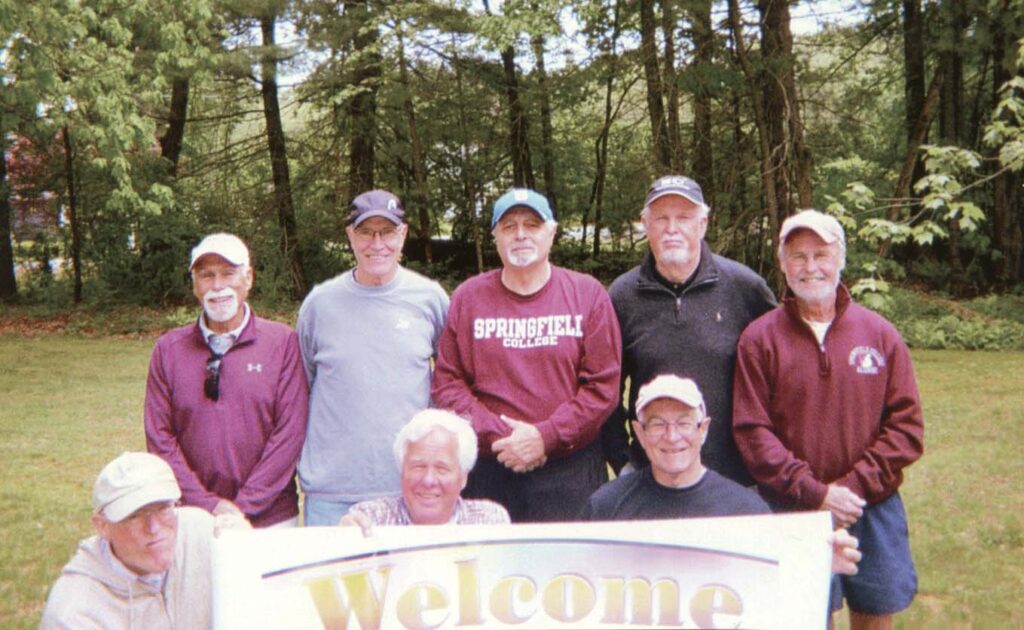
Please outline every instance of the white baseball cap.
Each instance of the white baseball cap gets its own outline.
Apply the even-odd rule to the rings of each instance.
[[[238,266],[249,266],[250,261],[248,249],[242,240],[234,235],[226,233],[216,233],[206,236],[191,252],[190,272],[201,257],[210,254],[219,255],[233,265]]]
[[[97,478],[93,490],[93,504],[95,513],[100,513],[111,522],[119,522],[146,505],[159,502],[177,501],[182,495],[171,467],[163,459],[156,455],[143,452],[124,452],[104,467]]]
[[[689,407],[700,409],[702,413],[706,413],[704,400],[698,387],[694,381],[688,378],[682,378],[673,374],[663,374],[657,376],[641,387],[639,391],[636,406],[637,415],[645,407],[655,400],[665,398],[675,400]]]
[[[809,229],[819,236],[827,244],[838,242],[845,247],[845,233],[839,221],[834,217],[816,210],[808,209],[797,213],[785,219],[780,230],[779,242],[783,244],[796,229]]]

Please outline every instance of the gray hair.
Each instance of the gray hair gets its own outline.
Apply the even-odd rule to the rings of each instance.
[[[442,429],[454,434],[458,449],[458,459],[463,472],[468,474],[472,469],[477,459],[478,447],[477,436],[469,421],[449,411],[438,409],[428,408],[417,413],[398,433],[393,446],[393,450],[397,463],[401,467],[410,444],[423,438],[435,429]]]

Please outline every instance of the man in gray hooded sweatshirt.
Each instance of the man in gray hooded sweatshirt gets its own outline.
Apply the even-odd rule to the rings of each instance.
[[[160,457],[147,453],[125,452],[103,468],[94,485],[92,523],[98,534],[84,540],[52,588],[43,613],[41,629],[135,628],[148,630],[209,628],[211,623],[211,583],[210,544],[217,526],[249,526],[242,517],[216,517],[199,508],[176,506],[181,494],[172,469]]]

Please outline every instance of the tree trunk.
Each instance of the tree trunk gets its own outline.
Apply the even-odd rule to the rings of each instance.
[[[537,86],[540,98],[541,120],[541,146],[545,192],[556,218],[560,217],[557,199],[558,199],[554,151],[553,128],[548,79],[545,66],[545,46],[544,37],[537,36],[532,39],[533,48],[536,60],[536,68]]]
[[[616,0],[612,6],[611,35],[601,43],[602,57],[604,71],[604,121],[594,143],[594,178],[590,186],[590,202],[583,216],[583,236],[581,242],[585,251],[587,246],[587,219],[592,208],[594,213],[594,237],[592,255],[596,258],[601,252],[601,217],[604,212],[604,186],[608,171],[608,137],[615,111],[611,96],[613,91],[618,64],[618,38],[621,34],[622,0]]]
[[[81,229],[78,214],[78,203],[76,183],[74,172],[74,155],[72,142],[67,124],[62,126],[62,138],[64,146],[65,166],[65,176],[68,199],[68,219],[71,229],[72,236],[71,245],[71,257],[73,269],[73,297],[74,303],[79,304],[82,300]]]
[[[381,75],[381,62],[379,54],[373,50],[379,35],[377,27],[366,27],[372,18],[365,2],[360,0],[344,0],[345,14],[351,16],[356,32],[353,42],[353,55],[356,60],[352,82],[360,91],[348,102],[348,113],[350,126],[348,195],[350,199],[365,191],[375,188],[374,180],[375,162],[375,145],[377,124],[376,115],[376,97]]]
[[[792,212],[790,168],[790,137],[787,128],[791,119],[789,98],[787,93],[785,75],[791,72],[792,61],[791,56],[792,38],[789,28],[789,10],[786,0],[758,0],[757,4],[761,17],[761,48],[765,66],[761,79],[762,91],[764,95],[764,111],[767,123],[769,154],[769,172],[774,181],[776,215],[772,223],[773,227]]]
[[[659,0],[662,11],[662,28],[665,50],[663,76],[667,99],[667,124],[671,169],[673,173],[681,173],[684,166],[684,159],[680,129],[679,114],[680,109],[678,84],[676,79],[675,52],[675,32],[676,22],[673,11],[673,0]]]
[[[918,153],[919,146],[925,142],[930,125],[925,125],[923,137],[918,127],[918,122],[924,119],[921,112],[926,106],[926,93],[925,89],[926,73],[924,36],[925,26],[921,0],[904,0],[903,5],[904,56],[905,74],[905,130],[908,142],[908,156],[910,152],[910,145],[916,142],[913,152],[914,158],[908,176],[909,182],[905,188],[909,192],[911,183],[925,176],[924,163]],[[890,220],[896,220],[899,216],[890,214]],[[936,71],[936,76],[941,75],[941,65]],[[929,114],[926,118],[930,121],[933,114]],[[913,207],[909,214],[913,215]]]
[[[592,247],[592,256],[595,260],[599,257],[601,240],[600,235],[602,228],[604,205],[604,194],[607,175],[608,139],[611,120],[611,95],[613,88],[613,79],[608,77],[606,87],[605,124],[595,144],[595,177],[592,187],[591,202],[594,208],[594,217]],[[583,241],[586,242],[586,232],[584,227]]]
[[[478,211],[478,184],[469,144],[468,118],[465,105],[466,99],[463,83],[461,62],[458,53],[458,44],[453,41],[452,48],[454,52],[452,64],[456,82],[456,91],[459,116],[458,115],[460,138],[460,155],[462,162],[460,172],[462,182],[464,214],[470,237],[474,245],[478,273],[482,273],[484,269],[483,250],[483,231],[481,225],[483,212]]]
[[[261,65],[262,81],[261,88],[274,186],[274,201],[279,227],[281,231],[279,245],[281,253],[288,265],[293,297],[299,299],[307,293],[307,284],[303,268],[301,252],[298,241],[296,220],[290,183],[290,175],[286,147],[286,141],[280,114],[276,76],[276,53],[274,32],[276,17],[272,15],[260,17],[264,51]]]
[[[515,63],[515,50],[510,46],[502,50],[501,55],[504,73],[504,79],[510,127],[510,146],[513,169],[513,181],[515,186],[535,189],[535,182],[532,167],[529,143],[528,120],[519,95],[519,87]]]
[[[431,243],[432,228],[429,207],[429,197],[426,174],[424,167],[423,149],[418,130],[416,113],[412,97],[413,92],[409,81],[407,63],[404,51],[404,42],[401,32],[398,30],[398,46],[400,81],[404,88],[406,95],[403,104],[408,124],[411,149],[411,161],[414,180],[413,208],[417,213],[418,219],[418,235],[423,243],[424,258],[428,264],[433,262]]]
[[[190,84],[188,78],[177,78],[173,81],[171,103],[168,118],[168,127],[165,133],[160,139],[161,151],[162,156],[170,162],[170,174],[176,177],[182,147],[187,114]]]
[[[1007,289],[1020,283],[1021,235],[1020,217],[1016,211],[1020,203],[1019,185],[1020,177],[1018,173],[1006,171],[996,176],[993,182],[993,206],[991,230],[994,253],[994,281],[1000,288]],[[992,95],[993,102],[998,102],[1003,84],[1012,78],[1017,67],[1016,63],[1018,48],[1011,25],[1015,23],[1009,8],[1009,0],[1002,0],[999,11],[992,19],[993,45],[993,62]],[[992,168],[997,171],[1002,166],[995,162]]]
[[[0,301],[6,301],[13,300],[17,295],[17,287],[14,263],[12,229],[12,210],[10,202],[10,187],[7,177],[7,155],[6,148],[0,146]],[[6,143],[6,139],[0,139],[1,143]]]
[[[710,91],[704,80],[709,75],[713,61],[714,44],[711,17],[711,0],[696,0],[690,3],[691,10],[690,19],[693,26],[694,54],[693,70],[697,77],[693,106],[694,126],[694,153],[693,166],[694,178],[702,187],[705,201],[714,206],[716,191],[712,142],[712,101]]]
[[[925,140],[934,115],[943,81],[943,70],[941,66],[936,71],[927,95],[918,112],[918,118],[915,122],[915,128],[909,139],[901,170],[893,196],[893,202],[888,209],[888,218],[892,221],[898,221],[901,215],[901,209],[905,207],[911,196],[912,179],[917,167],[921,162],[918,154],[921,146]]]
[[[728,13],[733,35],[735,53],[745,77],[751,96],[751,102],[754,112],[754,118],[758,133],[760,168],[765,212],[768,219],[768,231],[773,240],[778,233],[781,213],[779,203],[780,195],[777,189],[777,181],[773,170],[774,164],[767,110],[764,91],[760,89],[758,79],[744,47],[744,39],[742,19],[737,0],[728,0]],[[779,276],[773,271],[773,284],[778,284]],[[780,196],[784,199],[789,198],[785,195]],[[758,260],[759,265],[764,261]],[[784,208],[788,209],[788,202]]]
[[[656,24],[653,4],[654,0],[640,0],[641,36],[641,53],[646,81],[648,110],[651,124],[654,155],[660,175],[672,169],[671,150],[669,144],[668,129],[664,107],[664,99],[658,59],[656,37]]]
[[[941,12],[945,44],[939,54],[939,67],[943,68],[945,76],[940,88],[939,101],[939,128],[940,142],[945,145],[960,146],[963,135],[963,59],[961,53],[964,17],[959,0],[946,0],[941,7]],[[948,223],[949,236],[946,242],[946,255],[950,269],[954,293],[960,293],[965,287],[964,267],[960,250],[961,231],[958,218],[954,217]]]
[[[805,134],[800,107],[794,69],[792,67],[785,79],[785,89],[787,96],[789,119],[789,129],[792,139],[794,161],[794,172],[797,188],[797,198],[800,209],[814,208],[812,175],[813,165],[812,153],[805,140]]]
[[[617,47],[620,34],[621,0],[616,0],[613,7],[613,16],[612,33],[606,45],[605,57],[606,63],[604,120],[601,131],[595,143],[595,176],[592,185],[590,202],[594,209],[594,225],[592,255],[596,260],[600,253],[600,236],[604,204],[604,195],[607,173],[608,151],[608,141],[615,110],[612,97],[617,68]],[[584,215],[584,227],[582,241],[586,243],[586,215]]]

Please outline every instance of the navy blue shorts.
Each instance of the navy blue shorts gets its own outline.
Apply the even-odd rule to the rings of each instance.
[[[878,615],[894,614],[908,607],[916,594],[918,581],[910,551],[907,518],[898,492],[879,503],[866,507],[860,519],[848,531],[858,539],[862,558],[858,565],[858,575],[833,575],[831,587],[831,610],[839,610],[844,597],[850,609],[860,613]]]

